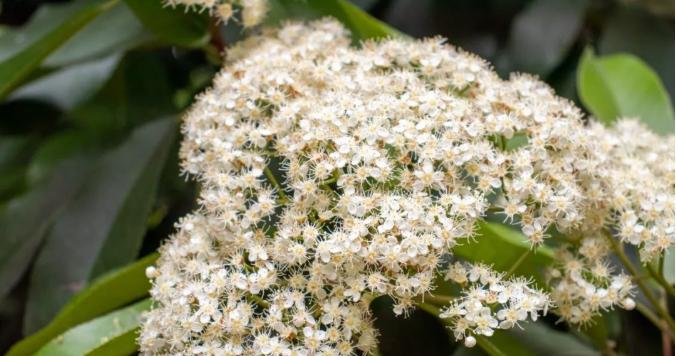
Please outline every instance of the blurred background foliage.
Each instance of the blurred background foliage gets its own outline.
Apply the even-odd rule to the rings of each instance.
[[[179,140],[178,119],[197,94],[208,86],[230,44],[247,34],[236,23],[218,24],[205,15],[163,8],[158,0],[117,0],[75,1],[3,0],[0,15],[0,352],[4,353],[19,339],[39,332],[12,353],[74,354],[77,349],[103,354],[132,353],[137,311],[147,308],[147,302],[132,303],[148,294],[143,269],[155,259],[154,251],[171,232],[174,221],[195,207],[196,184],[180,175],[177,158]],[[661,132],[673,132],[674,66],[674,2],[666,0],[354,0],[355,5],[398,30],[414,37],[442,35],[454,44],[490,60],[502,77],[516,71],[536,74],[559,92],[602,120],[611,122],[616,116],[646,114],[656,120],[647,124]],[[569,330],[553,316],[521,330],[497,333],[494,341],[506,354],[597,354],[616,350],[629,355],[658,355],[664,347],[659,331],[639,313],[612,311],[587,331]],[[437,319],[420,310],[404,321],[388,312],[388,299],[380,298],[372,304],[382,336],[380,352],[384,355],[482,355],[486,349],[456,347]],[[359,11],[333,0],[273,0],[270,23],[306,12],[340,15],[351,20],[356,38],[379,35],[380,25],[364,22]],[[508,263],[528,248],[508,239],[501,245],[483,245],[459,254],[465,258],[496,262],[496,250]],[[542,253],[521,267],[532,268],[547,257]],[[114,317],[118,324],[112,332],[102,327]],[[44,344],[77,324],[56,343]],[[100,346],[97,337],[117,341]],[[94,318],[124,306],[117,314]],[[510,234],[488,229],[486,234]]]

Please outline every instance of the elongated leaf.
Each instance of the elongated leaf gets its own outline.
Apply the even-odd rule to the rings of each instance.
[[[528,5],[528,7],[515,18],[512,24],[507,51],[511,70],[525,71],[543,76],[548,74],[563,60],[574,41],[583,24],[585,12],[588,4],[588,0],[570,0],[566,1],[548,0],[536,0]]]
[[[277,11],[283,14],[272,14],[272,21],[279,20],[283,20],[289,17],[317,18],[324,16],[333,16],[339,20],[350,29],[355,40],[362,40],[374,38],[379,38],[391,36],[402,36],[402,33],[373,17],[346,0],[309,0],[300,2],[295,0],[280,0],[272,3],[279,8],[273,9],[273,13]]]
[[[37,352],[36,355],[47,355],[51,356],[64,355],[76,355],[97,354],[96,350],[105,350],[106,343],[114,343],[117,349],[114,354],[121,355],[132,353],[136,348],[134,339],[129,337],[139,326],[141,314],[150,308],[151,301],[147,299],[122,309],[77,326],[56,337]],[[121,339],[125,343],[120,343]]]
[[[498,331],[499,334],[506,334],[523,345],[526,348],[537,355],[549,355],[592,356],[600,354],[596,350],[581,342],[571,334],[555,330],[551,328],[540,320],[536,322],[530,322],[520,323],[520,327],[515,327],[511,329],[503,331]]]
[[[670,134],[674,132],[674,119],[672,103],[660,80],[655,73],[637,57],[625,54],[597,57],[588,49],[583,55],[578,68],[578,92],[581,99],[588,110],[600,120],[606,123],[611,123],[619,117],[638,117],[649,127],[659,134]]]
[[[67,19],[77,14],[86,4],[83,2],[69,2],[58,4],[45,4],[39,7],[27,22],[20,27],[15,28],[11,27],[3,27],[0,33],[0,61],[3,61],[17,54],[52,31]]]
[[[22,193],[25,186],[26,167],[30,161],[31,157],[35,150],[36,142],[34,138],[23,136],[0,136],[0,172],[4,172],[0,177],[0,207],[4,201]]]
[[[111,8],[118,0],[108,0],[103,2],[97,1],[81,10],[60,25],[20,52],[0,63],[0,99],[4,98],[41,64],[44,59],[62,45],[76,33],[100,14]]]
[[[525,254],[524,258],[514,271],[515,275],[533,276],[540,286],[544,285],[542,270],[550,265],[553,259],[554,252],[546,246],[541,246],[536,249],[532,249],[530,244],[524,235],[518,231],[500,224],[488,222],[480,222],[478,228],[476,242],[469,241],[453,248],[453,253],[469,261],[485,263],[491,265],[498,271],[509,271],[516,262]]]
[[[159,175],[167,156],[167,152],[175,133],[175,121],[171,118],[154,121],[139,128],[122,144],[101,158],[84,184],[83,188],[53,226],[36,261],[31,278],[24,325],[27,333],[33,332],[48,323],[68,300],[91,280],[104,272],[127,264],[137,256],[146,227],[145,223],[156,193]]]
[[[76,34],[61,47],[55,51],[44,61],[43,66],[52,68],[81,63],[123,52],[129,49],[152,39],[152,35],[144,29],[144,27],[125,3],[119,1],[103,16],[99,16]]]
[[[520,327],[515,327],[508,330],[497,330],[493,336],[489,337],[481,336],[477,337],[477,346],[488,355],[497,356],[517,355],[521,356],[534,355],[583,356],[590,356],[599,355],[599,352],[581,342],[570,334],[554,330],[541,321],[536,322],[524,322],[520,323]],[[454,356],[463,356],[483,353],[469,351],[463,347],[458,349]]]
[[[10,202],[0,213],[0,300],[14,287],[29,265],[32,257],[41,243],[48,229],[58,214],[65,206],[81,185],[83,177],[86,173],[90,165],[88,160],[81,158],[75,158],[61,163],[47,181],[25,194]]]
[[[11,95],[9,99],[38,99],[48,101],[64,110],[68,110],[94,95],[97,91],[111,75],[120,60],[120,54],[114,54],[105,58],[96,60],[67,67],[49,74],[30,83],[20,88]]]
[[[145,269],[156,261],[158,254],[154,253],[130,265],[100,277],[86,289],[73,298],[46,327],[18,343],[11,348],[7,356],[16,356],[33,354],[49,341],[74,326],[116,309],[147,295],[151,285],[145,275]]]
[[[182,8],[173,9],[163,5],[164,1],[132,0],[124,0],[147,29],[160,39],[168,43],[186,47],[199,47],[207,43],[209,39],[208,23],[210,18],[204,14],[197,14],[193,12],[187,12]]]
[[[172,87],[169,81],[170,70],[162,60],[152,53],[146,52],[132,52],[126,54],[115,70],[112,76],[92,98],[79,105],[69,113],[68,118],[74,125],[104,139],[114,134],[125,134],[128,130],[145,123],[155,118],[173,114],[177,111],[172,101]]]
[[[675,46],[674,39],[674,30],[669,21],[656,21],[655,17],[648,12],[640,11],[634,6],[617,6],[607,14],[608,19],[603,28],[603,32],[598,42],[598,51],[599,55],[618,53],[630,53],[639,57],[658,73],[673,101],[674,95],[674,76],[675,72],[674,57]]]

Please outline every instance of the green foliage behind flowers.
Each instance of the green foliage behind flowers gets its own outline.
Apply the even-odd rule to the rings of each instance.
[[[315,0],[219,1],[201,12],[189,11],[178,1],[170,1],[168,8],[160,2],[109,0],[42,5],[22,27],[3,27],[0,36],[0,224],[0,304],[0,323],[12,326],[0,332],[0,352],[24,337],[10,351],[10,355],[39,354],[126,354],[134,352],[142,313],[150,308],[147,277],[157,277],[154,252],[172,231],[178,218],[194,208],[197,197],[194,183],[184,181],[177,163],[179,135],[178,122],[195,95],[208,86],[235,41],[258,33],[257,23],[280,24],[292,19],[337,18],[350,31],[354,44],[367,39],[420,34],[450,6],[461,6],[452,16],[476,16],[470,5],[450,5],[436,2],[378,1]],[[482,12],[487,5],[502,9],[507,25],[495,20],[497,37],[473,48],[479,37],[451,37],[452,44],[468,45],[496,63],[499,72],[519,71],[537,73],[563,95],[578,101],[597,119],[610,125],[619,117],[635,117],[662,136],[674,135],[673,87],[672,78],[649,45],[622,47],[611,40],[621,29],[612,25],[618,17],[661,17],[640,7],[626,9],[621,3],[600,9],[592,2],[536,1],[524,4],[473,5]],[[637,349],[633,341],[637,334],[650,340],[662,340],[673,349],[673,315],[667,306],[673,304],[673,230],[670,235],[671,253],[641,264],[629,233],[610,231],[630,244],[617,243],[607,246],[616,256],[607,270],[623,271],[640,279],[633,298],[621,302],[629,311],[609,310],[584,329],[556,323],[556,315],[523,325],[525,330],[497,330],[493,336],[473,334],[457,345],[452,336],[441,340],[458,354],[558,354],[573,350],[577,354],[654,354],[668,349]],[[582,244],[582,236],[566,235],[554,229],[545,232],[550,238],[533,250],[520,229],[522,220],[508,221],[501,212],[488,210],[476,227],[477,235],[455,247],[453,256],[438,261],[445,268],[459,262],[491,265],[496,272],[485,278],[529,278],[546,291],[547,282],[564,280],[555,261],[568,253],[560,242]],[[453,279],[462,280],[461,274],[435,276],[436,290],[411,301],[422,310],[411,315],[417,327],[437,330],[454,318],[435,319],[464,292]],[[406,320],[392,317],[392,323],[379,323],[383,355],[419,349],[437,352],[391,331]],[[377,319],[386,318],[393,308],[379,297],[371,305]],[[512,140],[496,137],[495,144],[516,149],[530,142],[515,143],[528,135],[517,133]],[[633,51],[633,55],[606,52],[610,49]],[[566,259],[570,263],[594,255],[588,251],[586,256]],[[542,338],[556,339],[556,345],[542,344]],[[470,26],[459,21],[447,21],[449,26]],[[600,55],[583,48],[595,45]],[[433,313],[432,322],[418,313]],[[282,181],[280,169],[271,173]],[[560,22],[547,17],[561,14]]]

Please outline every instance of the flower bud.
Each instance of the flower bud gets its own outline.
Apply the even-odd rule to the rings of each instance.
[[[464,343],[465,347],[470,348],[474,347],[476,344],[476,340],[473,336],[469,336],[464,339]]]

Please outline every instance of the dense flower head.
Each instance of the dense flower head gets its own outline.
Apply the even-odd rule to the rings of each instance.
[[[635,120],[622,120],[613,129],[585,121],[579,109],[533,77],[518,74],[502,81],[482,59],[445,44],[443,38],[371,40],[353,48],[347,30],[334,20],[326,19],[308,23],[289,23],[278,29],[265,29],[231,48],[222,71],[185,117],[181,153],[183,169],[201,182],[200,209],[180,221],[176,235],[162,247],[158,266],[149,270],[156,306],[147,316],[140,340],[143,353],[202,354],[349,354],[374,347],[376,338],[367,304],[374,294],[394,297],[396,313],[404,313],[418,297],[432,291],[440,266],[453,256],[453,246],[472,242],[476,223],[490,213],[516,225],[534,246],[543,245],[554,231],[572,238],[561,243],[560,258],[549,276],[551,297],[520,278],[508,278],[482,265],[453,264],[448,278],[467,289],[445,312],[458,338],[492,334],[492,329],[512,327],[561,303],[561,317],[570,322],[584,322],[583,316],[616,306],[630,307],[631,283],[604,263],[608,248],[599,242],[604,235],[638,246],[646,262],[674,244],[674,139],[655,136]]]

